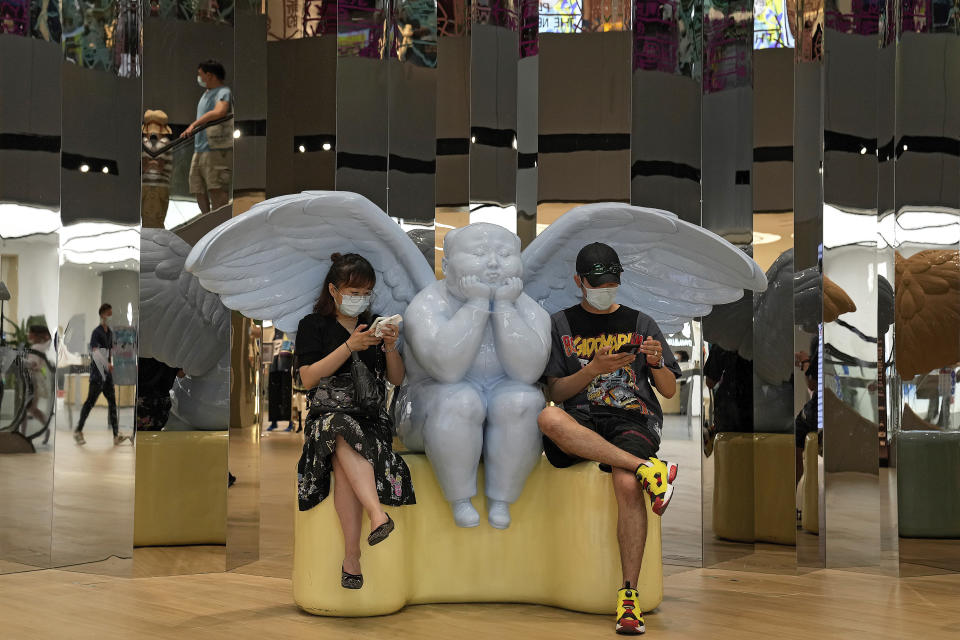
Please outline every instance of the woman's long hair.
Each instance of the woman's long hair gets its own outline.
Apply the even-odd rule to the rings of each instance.
[[[363,257],[356,253],[345,254],[335,253],[331,255],[332,264],[325,279],[320,295],[314,306],[314,312],[324,316],[336,316],[337,307],[328,285],[333,284],[339,291],[351,287],[368,287],[372,290],[376,283],[376,274],[371,264]],[[371,311],[367,310],[359,316],[358,323],[363,324],[369,324]]]

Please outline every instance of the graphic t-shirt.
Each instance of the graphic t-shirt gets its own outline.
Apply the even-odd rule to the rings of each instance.
[[[608,314],[594,314],[587,311],[579,304],[552,315],[552,350],[545,372],[546,377],[560,378],[572,375],[591,361],[601,348],[608,346],[616,350],[627,344],[639,344],[650,336],[662,344],[665,366],[679,378],[680,368],[661,331],[654,320],[641,312],[622,305],[615,312]],[[614,372],[596,377],[584,390],[563,403],[564,408],[613,413],[635,412],[654,417],[658,424],[662,423],[662,410],[654,392],[650,379],[652,371],[646,362],[646,356],[638,351],[634,362]]]

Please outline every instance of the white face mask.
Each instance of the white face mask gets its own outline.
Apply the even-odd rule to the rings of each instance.
[[[341,294],[343,300],[337,306],[339,312],[348,317],[357,317],[369,307],[371,299],[371,295],[363,296],[345,295]]]
[[[101,316],[101,323],[104,327],[109,326],[110,321],[110,317],[108,316]]]
[[[586,302],[593,307],[599,310],[604,311],[612,307],[615,303],[617,292],[619,287],[595,288],[597,289],[588,288],[584,286],[583,289]]]
[[[197,77],[197,81],[198,85],[202,88],[206,88],[208,84],[204,81],[202,77],[198,75]]]

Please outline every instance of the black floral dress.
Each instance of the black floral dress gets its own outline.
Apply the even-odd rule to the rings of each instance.
[[[308,510],[323,501],[330,493],[330,480],[337,435],[341,437],[373,466],[377,490],[381,504],[392,506],[415,504],[415,496],[409,470],[403,459],[392,450],[392,433],[389,423],[381,419],[338,409],[349,409],[352,404],[352,384],[349,359],[336,373],[310,392],[308,417],[304,426],[305,440],[302,454],[298,464],[298,502],[300,511]],[[349,332],[333,318],[311,313],[300,322],[297,335],[295,353],[297,368],[313,364],[340,347],[350,336]],[[386,359],[379,347],[372,347],[359,354],[361,359],[371,371],[385,372]]]

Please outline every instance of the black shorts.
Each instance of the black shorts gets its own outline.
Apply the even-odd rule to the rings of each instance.
[[[618,414],[593,412],[577,409],[566,412],[579,423],[588,428],[619,448],[640,458],[646,459],[655,455],[659,448],[659,436],[656,431],[649,423],[654,417],[639,414],[635,416],[626,416]],[[543,439],[544,451],[549,462],[555,467],[565,468],[584,461],[583,459],[566,453],[544,434]],[[606,465],[601,465],[602,470],[609,471]]]

